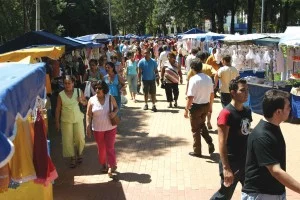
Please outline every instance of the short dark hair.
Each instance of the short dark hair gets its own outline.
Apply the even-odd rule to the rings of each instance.
[[[89,64],[90,66],[93,62],[96,66],[98,63],[99,62],[95,59],[91,59],[89,60]]]
[[[272,118],[274,113],[277,109],[284,109],[285,101],[285,99],[289,99],[289,93],[284,91],[275,89],[271,89],[265,93],[262,104],[263,114],[265,118]]]
[[[231,56],[230,55],[226,55],[221,59],[228,63],[232,62],[231,61]]]
[[[192,48],[191,53],[193,54],[197,54],[198,52],[198,48]]]
[[[109,88],[105,81],[101,81],[101,80],[97,82],[93,87],[94,91],[96,87],[101,87],[103,91],[104,94],[107,94],[109,92]]]
[[[128,51],[127,53],[127,57],[129,57],[133,56],[133,52],[132,51]]]
[[[207,56],[208,55],[204,52],[198,52],[196,56],[198,58],[203,61],[206,60]]]
[[[233,90],[234,91],[236,92],[238,89],[238,85],[239,83],[243,84],[247,84],[247,81],[239,76],[237,77],[236,78],[231,80],[229,84],[229,91]]]
[[[200,59],[198,58],[194,58],[196,59],[192,59],[190,64],[191,68],[195,70],[197,72],[201,72],[202,68],[202,63]]]

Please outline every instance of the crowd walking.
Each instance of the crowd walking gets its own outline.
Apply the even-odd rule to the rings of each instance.
[[[76,84],[78,78],[68,75],[64,79],[64,87],[57,97],[55,118],[56,128],[62,135],[63,156],[70,158],[70,168],[74,168],[83,162],[84,154],[85,132],[88,138],[93,136],[97,145],[98,153],[97,158],[102,172],[112,178],[117,169],[117,162],[115,146],[118,125],[112,123],[112,119],[118,116],[122,119],[122,102],[127,96],[136,104],[140,88],[142,88],[144,105],[141,109],[147,111],[151,101],[151,110],[155,113],[164,108],[157,108],[156,102],[157,88],[160,84],[165,93],[168,110],[179,107],[179,85],[184,84],[183,77],[184,71],[186,75],[186,91],[181,91],[186,97],[183,117],[189,119],[191,134],[193,140],[192,151],[186,154],[200,159],[203,157],[201,135],[207,144],[208,152],[211,157],[215,151],[215,146],[209,130],[217,127],[218,139],[218,148],[220,153],[219,168],[218,173],[221,179],[219,189],[212,195],[211,199],[231,199],[239,181],[242,186],[242,199],[248,200],[257,199],[286,199],[285,186],[300,194],[300,184],[286,173],[286,166],[285,143],[279,125],[287,119],[290,109],[288,95],[277,90],[272,90],[266,94],[263,103],[264,119],[251,131],[252,114],[250,109],[244,105],[248,98],[248,88],[247,81],[239,76],[238,70],[231,66],[231,56],[223,55],[221,63],[217,64],[214,55],[217,51],[212,49],[212,55],[194,47],[186,57],[182,45],[177,51],[175,45],[166,42],[154,44],[148,41],[130,44],[126,41],[115,50],[112,44],[108,44],[106,53],[100,56],[98,60],[92,58],[89,62],[89,67],[83,75],[82,83],[85,87],[83,93]],[[223,108],[218,115],[216,126],[211,123],[211,115],[214,109],[214,101],[219,97]],[[90,85],[91,95],[86,97],[86,85]],[[82,113],[79,105],[88,107],[86,113]],[[128,88],[129,95],[125,94]]]

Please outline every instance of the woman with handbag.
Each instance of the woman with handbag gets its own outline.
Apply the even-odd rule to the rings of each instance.
[[[127,60],[125,65],[127,81],[128,81],[129,91],[130,91],[131,99],[132,100],[135,102],[136,102],[136,99],[135,99],[137,92],[137,76],[138,70],[137,63],[134,59],[133,53],[130,50],[127,54],[128,60]]]
[[[164,81],[164,87],[166,94],[167,100],[169,103],[168,109],[169,108],[173,107],[172,103],[174,99],[174,107],[177,107],[177,101],[179,94],[179,90],[178,85],[179,81],[182,85],[182,76],[181,67],[179,67],[176,63],[176,56],[174,53],[170,52],[167,57],[168,57],[168,62],[165,63],[161,70],[161,72],[162,84]]]
[[[123,78],[117,74],[117,72],[114,63],[110,62],[109,61],[106,65],[107,74],[104,78],[105,83],[108,85],[109,89],[109,94],[113,96],[115,99],[117,103],[119,110],[121,107],[121,92],[125,90],[126,88],[126,86]],[[118,114],[119,116],[119,113]]]
[[[83,95],[82,91],[79,88],[80,94],[78,96],[78,88],[74,88],[75,78],[71,76],[67,75],[64,79],[64,90],[60,92],[58,96],[57,103],[55,118],[56,126],[57,131],[61,130],[62,137],[62,141],[63,157],[71,157],[70,164],[70,168],[75,168],[77,164],[82,164],[82,154],[85,144],[84,126],[83,123],[84,114],[80,111],[79,102],[83,105],[87,105],[87,102]]]
[[[102,164],[102,172],[108,172],[108,174],[111,178],[113,172],[117,169],[115,150],[114,146],[117,129],[117,125],[112,123],[117,117],[118,107],[115,98],[109,94],[108,95],[109,90],[108,85],[104,81],[100,81],[95,85],[94,90],[96,91],[96,95],[95,95],[89,99],[87,109],[86,131],[88,137],[91,137],[92,131],[93,133],[97,144],[98,150],[98,159],[101,166]]]

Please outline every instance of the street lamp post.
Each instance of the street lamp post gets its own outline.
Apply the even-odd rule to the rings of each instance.
[[[263,27],[264,13],[264,0],[262,0],[262,5],[261,18],[261,33],[263,33]]]
[[[112,27],[111,14],[111,0],[109,0],[109,19],[110,31],[110,35],[112,35]]]
[[[36,0],[36,31],[40,30],[40,0]]]

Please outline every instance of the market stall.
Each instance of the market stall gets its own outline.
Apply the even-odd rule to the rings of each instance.
[[[279,47],[281,48],[284,53],[285,68],[286,76],[283,77],[286,79],[288,79],[291,83],[293,87],[291,89],[291,98],[292,116],[299,119],[300,117],[300,35],[299,37],[300,26],[296,27],[288,27],[287,28],[284,34],[279,43]]]
[[[236,67],[239,70],[240,76],[246,78],[249,86],[249,96],[248,103],[253,112],[262,114],[262,107],[261,103],[265,92],[273,88],[284,90],[289,92],[291,89],[291,85],[285,81],[281,81],[279,74],[279,79],[274,77],[277,74],[284,73],[284,61],[283,52],[277,47],[282,34],[249,34],[245,35],[234,35],[228,36],[223,39],[224,44],[216,53],[221,55],[228,54],[232,56],[232,66]]]
[[[0,157],[0,199],[24,199],[24,197],[34,200],[53,199],[51,182],[57,177],[56,170],[48,154],[47,143],[46,137],[47,132],[42,113],[43,105],[43,100],[45,97],[45,79],[46,71],[44,63],[30,64],[11,63],[0,63],[0,70],[0,138],[0,146],[1,150]],[[4,154],[2,152],[10,152]]]

